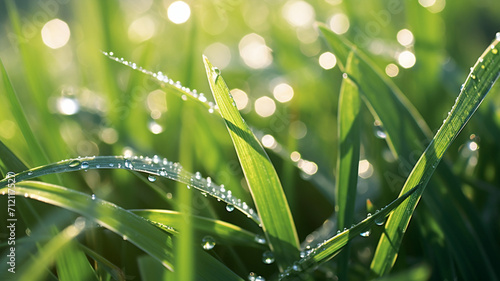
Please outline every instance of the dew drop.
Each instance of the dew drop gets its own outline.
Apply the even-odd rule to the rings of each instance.
[[[381,226],[385,223],[385,217],[382,217],[377,219],[376,218],[375,223],[376,225]]]
[[[30,196],[28,195],[30,194],[26,193],[24,195],[26,198]]]
[[[254,272],[250,272],[248,276],[248,280],[250,281],[254,281],[256,280],[256,276]]]
[[[366,231],[359,234],[363,237],[369,237],[371,233],[371,230]]]
[[[91,197],[92,200],[95,200],[96,199],[96,195],[94,194],[92,194]]]
[[[209,236],[204,236],[202,240],[202,246],[204,250],[210,250],[214,248],[216,244],[216,243],[213,237]]]
[[[198,180],[201,180],[202,177],[200,172],[196,172],[195,174],[195,178]]]
[[[272,264],[275,260],[274,254],[270,251],[265,251],[262,256],[262,262],[266,264]]]
[[[156,177],[155,177],[151,175],[148,176],[148,181],[153,182],[155,182],[156,181]]]
[[[233,206],[235,205],[229,204],[226,205],[226,209],[229,213],[230,212],[234,211],[235,207]]]
[[[30,176],[34,173],[31,171],[30,171],[28,172],[28,176]]]
[[[133,166],[130,160],[126,159],[125,162],[125,164],[124,164],[127,169],[133,169]]]
[[[301,267],[299,263],[298,262],[294,262],[294,264],[292,266],[292,270],[293,270],[297,272],[301,271]]]
[[[387,134],[386,134],[385,130],[379,121],[376,121],[373,128],[374,129],[374,133],[376,137],[381,139],[385,139],[387,138]]]
[[[126,241],[127,241],[128,237],[125,235],[123,235],[123,240]]]
[[[254,239],[255,241],[256,242],[260,244],[266,244],[266,240],[264,236],[260,235],[256,235]]]
[[[85,161],[86,162],[82,162],[81,164],[81,168],[84,169],[88,169],[89,167],[89,163]]]
[[[78,166],[82,163],[78,160],[74,160],[69,163],[69,167],[72,167],[73,168]]]
[[[496,35],[496,40],[499,41],[500,41],[500,32],[497,32]]]
[[[345,80],[346,79],[348,78],[348,74],[347,73],[343,73],[342,76]]]
[[[165,168],[161,168],[159,172],[159,175],[163,177],[167,176],[167,172]]]

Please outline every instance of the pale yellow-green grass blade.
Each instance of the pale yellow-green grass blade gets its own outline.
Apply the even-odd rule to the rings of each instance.
[[[269,158],[261,145],[241,116],[234,102],[227,86],[218,70],[204,56],[204,61],[209,84],[232,140],[259,215],[268,243],[276,258],[276,261],[281,270],[298,256],[298,239],[292,216],[283,190],[277,174]]]

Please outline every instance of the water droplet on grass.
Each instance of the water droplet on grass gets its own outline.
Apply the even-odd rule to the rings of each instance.
[[[230,212],[234,211],[235,207],[233,206],[235,205],[229,204],[227,206],[226,204],[226,209],[229,213]]]
[[[125,162],[125,164],[124,164],[127,169],[133,169],[133,166],[130,160],[126,159]]]
[[[69,167],[73,167],[71,168],[79,166],[81,163],[79,160],[74,160],[69,163]]]
[[[202,240],[202,246],[204,250],[210,250],[214,248],[216,244],[216,243],[213,237],[209,236],[204,236]]]
[[[266,244],[266,240],[264,236],[260,235],[256,235],[255,237],[255,241],[260,244]]]
[[[382,217],[378,219],[375,219],[375,224],[379,226],[382,226],[385,222],[385,217]]]
[[[156,177],[155,177],[151,175],[148,176],[148,181],[153,182],[155,182],[156,181]]]
[[[81,168],[84,169],[88,169],[89,167],[89,163],[85,161],[86,162],[82,162],[81,164]]]
[[[366,231],[359,234],[363,237],[369,237],[371,233],[371,230]]]
[[[91,197],[92,200],[95,200],[96,199],[96,195],[94,194],[92,194]]]
[[[212,70],[213,70],[214,82],[216,83],[221,73],[220,69],[216,68],[218,67],[213,67]]]
[[[275,260],[274,254],[270,251],[267,251],[263,253],[262,258],[262,262],[266,264],[272,264]]]

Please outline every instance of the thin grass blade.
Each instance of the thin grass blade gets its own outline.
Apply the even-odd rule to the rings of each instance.
[[[399,197],[380,210],[376,211],[374,215],[370,215],[366,218],[354,226],[339,233],[335,236],[317,245],[316,247],[301,253],[302,259],[296,261],[279,275],[279,280],[296,280],[297,275],[315,270],[320,265],[328,261],[340,253],[343,248],[354,238],[370,230],[375,224],[378,225],[386,219],[390,214],[416,191],[420,188],[420,186],[416,186],[402,196]]]
[[[414,194],[414,196],[399,208],[389,217],[383,234],[378,245],[371,267],[374,273],[378,275],[383,275],[390,271],[396,259],[400,244],[413,212],[426,185],[446,151],[453,141],[470,119],[481,103],[497,79],[500,74],[500,58],[497,47],[499,41],[495,40],[484,52],[473,67],[455,103],[441,127],[415,166],[407,180],[401,192],[403,193],[416,184],[420,184],[423,188]],[[488,271],[483,273],[491,280],[496,279],[495,274],[492,268],[487,267]]]
[[[211,89],[231,137],[247,182],[259,215],[261,219],[262,226],[271,249],[275,255],[278,266],[282,269],[291,263],[298,254],[298,238],[291,213],[277,174],[269,158],[263,148],[245,122],[239,112],[219,71],[204,57],[205,68]]]
[[[340,92],[338,116],[338,128],[339,146],[337,162],[336,185],[337,196],[336,205],[338,230],[350,227],[354,221],[354,209],[356,197],[360,148],[360,99],[357,85],[346,76],[344,76]],[[347,276],[349,261],[349,245],[347,245],[339,261],[339,270],[338,275],[340,280],[346,280]],[[351,51],[348,58],[346,67],[349,71],[354,73],[358,71],[357,67],[358,63],[357,59]]]

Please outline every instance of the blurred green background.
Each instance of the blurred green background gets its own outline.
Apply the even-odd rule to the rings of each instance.
[[[471,67],[500,29],[500,2],[492,0],[348,1],[337,0],[315,1],[227,0],[205,1],[134,0],[93,1],[42,0],[36,1],[6,1],[0,4],[0,54],[33,131],[50,163],[79,156],[104,155],[160,155],[224,184],[247,201],[251,202],[235,153],[222,120],[195,102],[185,100],[167,88],[163,88],[149,77],[106,58],[100,51],[110,52],[154,72],[160,71],[189,88],[196,89],[212,100],[201,57],[203,53],[220,69],[246,121],[258,131],[280,176],[296,222],[300,240],[306,243],[316,237],[308,235],[323,224],[334,212],[334,174],[337,156],[337,103],[342,74],[336,65],[336,57],[329,50],[315,26],[315,21],[326,23],[335,33],[344,35],[369,55],[386,75],[396,83],[421,114],[435,133],[452,105]],[[464,185],[463,190],[476,206],[491,232],[499,234],[500,117],[498,87],[496,85],[474,117],[449,150],[446,157],[456,174],[475,184]],[[396,196],[402,185],[387,183],[384,172],[391,171],[404,178],[412,167],[395,161],[367,108],[363,106],[362,145],[356,216],[359,220],[367,214],[366,198],[379,208]],[[126,208],[178,208],[174,202],[178,191],[177,183],[164,180],[156,183],[168,194],[170,203],[159,197],[144,183],[143,178],[123,171],[93,171],[60,175],[65,186],[94,194]],[[31,167],[48,163],[26,144],[5,97],[0,95],[0,139]],[[225,212],[223,204],[194,193],[191,205],[193,214],[202,215],[210,205],[217,217],[257,230],[239,214]],[[354,252],[356,262],[366,266],[371,259],[376,239],[361,241]],[[407,251],[415,263],[427,260],[417,246],[407,245]],[[135,262],[123,259],[119,262],[133,268]],[[424,146],[429,140],[414,140]],[[417,235],[410,225],[409,236]]]

